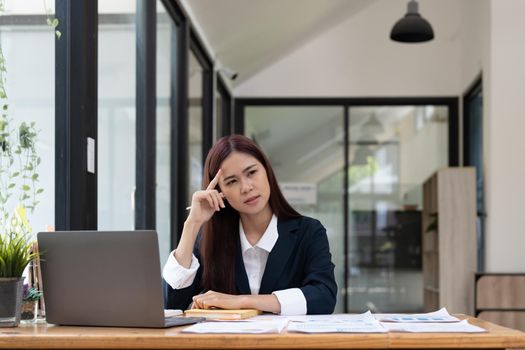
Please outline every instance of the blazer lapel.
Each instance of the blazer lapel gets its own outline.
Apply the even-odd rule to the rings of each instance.
[[[241,295],[247,294],[251,294],[251,292],[246,272],[242,256],[242,250],[241,252],[240,241],[237,245],[236,253],[235,270],[235,277],[237,292]]]
[[[275,245],[269,255],[261,282],[259,294],[269,294],[273,291],[273,287],[280,277],[286,267],[286,264],[291,254],[293,253],[296,240],[296,236],[292,233],[296,231],[298,224],[298,219],[291,219],[293,220],[282,221],[278,220],[278,230],[279,236]]]

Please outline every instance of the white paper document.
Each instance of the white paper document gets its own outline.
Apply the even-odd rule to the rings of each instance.
[[[459,319],[449,314],[445,307],[439,310],[434,312],[418,314],[373,314],[373,317],[382,322],[386,322],[419,323],[432,323],[459,322]]]
[[[164,309],[164,316],[167,317],[171,317],[175,316],[182,315],[182,310],[178,309]]]
[[[375,318],[374,318],[370,312],[362,314],[327,315],[318,315],[298,316],[288,317],[290,321],[287,329],[291,332],[316,333],[382,333],[387,332]]]
[[[458,322],[440,323],[410,323],[388,322],[381,322],[381,324],[384,328],[390,332],[404,332],[427,333],[443,333],[447,332],[460,333],[474,333],[487,332],[485,329],[469,324],[467,320],[463,320]]]
[[[289,322],[287,330],[290,332],[315,333],[385,333],[386,331],[379,323],[378,321],[374,321],[370,322],[364,322],[360,323],[356,322]]]
[[[294,322],[323,322],[356,321],[360,322],[367,320],[375,320],[370,311],[360,314],[342,314],[320,315],[311,315],[289,316],[285,316],[289,321]]]
[[[263,321],[243,322],[235,321],[213,322],[203,322],[196,324],[184,329],[182,332],[197,333],[240,333],[251,334],[274,333],[280,333],[286,326],[288,322],[286,319],[277,319],[272,321]]]

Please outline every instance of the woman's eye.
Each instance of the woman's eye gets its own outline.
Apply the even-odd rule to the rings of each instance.
[[[248,175],[250,176],[256,173],[258,171],[256,170],[252,170],[250,171],[249,171]]]
[[[229,186],[233,184],[234,182],[235,184],[235,180],[231,180],[227,182],[226,185]]]

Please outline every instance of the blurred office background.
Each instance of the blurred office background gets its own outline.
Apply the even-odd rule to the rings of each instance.
[[[204,0],[50,1],[47,15],[41,1],[5,1],[5,12],[0,18],[0,38],[6,63],[10,116],[14,123],[34,120],[41,131],[37,148],[42,160],[40,183],[45,190],[31,222],[36,233],[50,225],[62,229],[126,230],[149,227],[159,232],[161,264],[176,245],[192,192],[200,188],[203,160],[211,144],[222,135],[240,132],[254,139],[269,156],[285,195],[300,212],[317,218],[327,227],[339,290],[336,311],[420,312],[423,308],[421,252],[422,183],[436,170],[449,166],[469,165],[477,167],[478,271],[524,272],[525,264],[521,251],[523,220],[521,199],[525,194],[525,167],[517,152],[525,122],[520,112],[523,90],[525,50],[522,43],[524,0],[419,0],[420,13],[432,24],[436,38],[427,43],[403,44],[389,40],[390,28],[406,12],[406,0]],[[87,197],[76,204],[62,189],[64,177],[55,153],[58,122],[66,118],[80,118],[96,128],[96,181],[79,188]],[[56,87],[62,87],[63,57],[76,47],[63,44],[68,41],[64,8],[69,6],[72,21],[80,19],[96,25],[88,42],[75,37],[83,52],[96,52],[94,67],[82,80],[69,82],[73,87],[94,84],[96,89],[78,95],[97,106],[94,114],[67,116],[63,112],[66,101],[56,96]],[[64,225],[56,208],[64,204],[77,208]],[[62,38],[58,40],[45,19],[57,15]],[[148,157],[155,160],[152,178],[141,173]],[[143,139],[137,136],[150,121],[156,131]],[[147,81],[155,88],[136,89]],[[155,193],[144,193],[145,181]],[[154,50],[144,49],[154,41]],[[94,132],[83,127],[80,133]],[[82,152],[70,156],[85,157]]]

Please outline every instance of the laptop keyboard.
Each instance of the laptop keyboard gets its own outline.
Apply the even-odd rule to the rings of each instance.
[[[178,326],[192,324],[200,322],[205,320],[205,318],[201,317],[184,317],[172,316],[170,317],[165,317],[165,326],[168,327]]]

